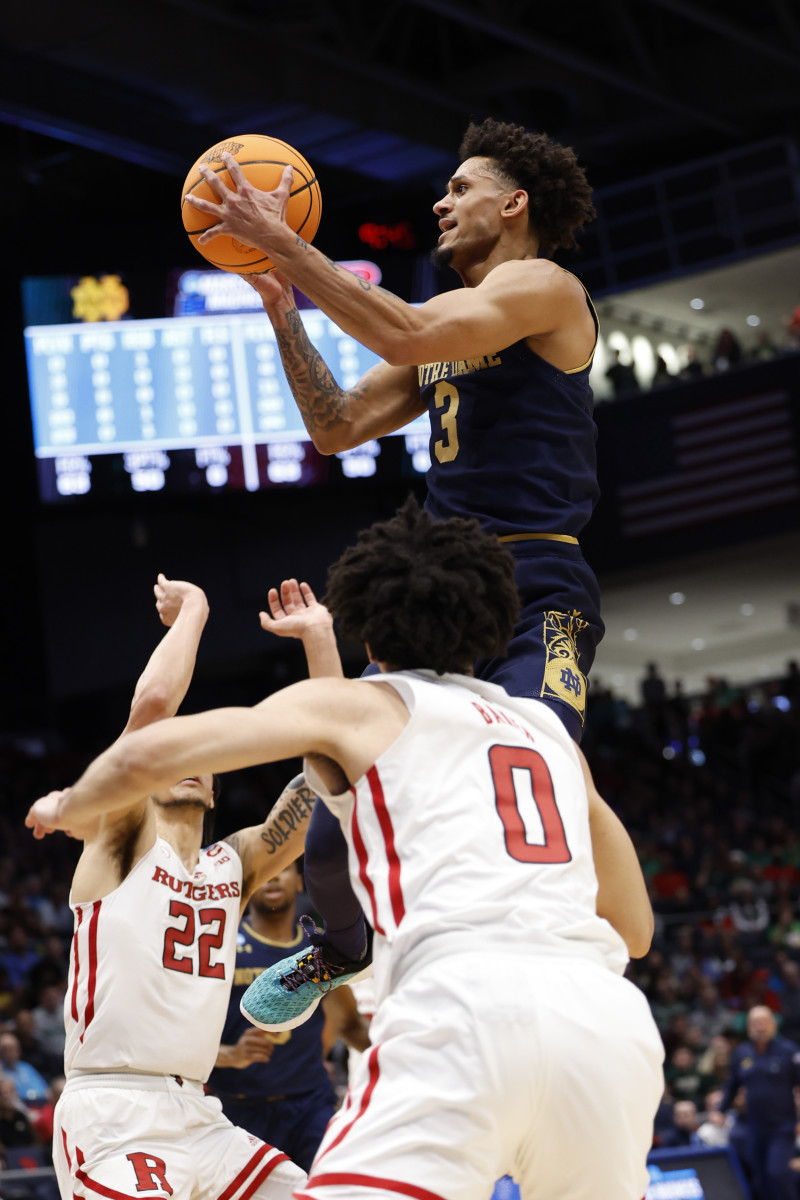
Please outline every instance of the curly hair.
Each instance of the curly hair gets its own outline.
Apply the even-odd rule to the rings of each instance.
[[[498,539],[483,531],[476,520],[462,518],[434,521],[411,495],[392,518],[361,532],[355,545],[349,547],[329,571],[324,602],[338,619],[341,634],[367,644],[374,658],[396,669],[429,668],[439,673],[468,671],[477,657],[504,654],[519,612],[519,596],[514,580],[514,558]]]
[[[467,128],[459,150],[462,161],[471,157],[485,157],[491,160],[501,181],[527,191],[529,198],[529,222],[540,238],[542,254],[549,254],[558,248],[573,249],[577,247],[575,232],[593,219],[596,214],[591,200],[592,190],[573,150],[553,140],[545,134],[532,132],[519,125],[499,122],[489,117],[480,123],[472,122]]]

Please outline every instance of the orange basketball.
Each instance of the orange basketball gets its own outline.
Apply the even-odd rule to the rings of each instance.
[[[257,134],[248,134],[221,141],[199,157],[187,175],[182,192],[181,207],[183,223],[193,244],[202,256],[215,267],[238,274],[262,274],[274,269],[275,264],[260,250],[243,244],[230,236],[222,235],[205,245],[198,245],[197,239],[202,232],[216,224],[216,219],[193,208],[184,198],[190,194],[216,203],[216,198],[198,170],[201,165],[206,164],[220,177],[227,187],[233,188],[231,177],[222,160],[222,154],[228,152],[237,160],[249,182],[259,190],[270,191],[277,187],[286,164],[295,168],[287,210],[287,220],[292,229],[310,243],[318,228],[321,212],[321,191],[312,168],[300,153],[281,140]]]

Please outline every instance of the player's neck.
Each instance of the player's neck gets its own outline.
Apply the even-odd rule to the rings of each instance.
[[[187,815],[183,810],[158,810],[156,823],[158,835],[168,842],[188,871],[193,871],[198,863],[202,841],[203,813]]]
[[[270,941],[279,942],[288,944],[294,941],[297,933],[297,918],[294,904],[285,911],[266,913],[249,910],[245,919],[246,923],[256,934]]]
[[[456,269],[465,287],[476,287],[487,277],[490,272],[503,263],[538,258],[538,241],[527,238],[509,237],[498,241],[485,258]]]

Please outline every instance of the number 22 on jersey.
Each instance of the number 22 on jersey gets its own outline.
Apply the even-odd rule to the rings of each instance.
[[[189,905],[177,900],[171,900],[169,910],[170,916],[178,920],[178,924],[167,929],[165,934],[162,963],[165,968],[181,973],[194,973],[193,957],[191,951],[196,939],[198,946],[198,974],[205,977],[225,978],[225,966],[223,962],[212,962],[212,951],[222,948],[227,913],[221,908],[204,908],[197,912]],[[204,931],[196,935],[197,918]]]

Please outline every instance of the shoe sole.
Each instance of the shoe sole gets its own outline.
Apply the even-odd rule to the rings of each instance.
[[[328,992],[321,994],[294,1017],[285,1021],[277,1023],[264,1022],[256,1018],[244,1005],[244,997],[240,1003],[240,1013],[252,1024],[265,1032],[282,1032],[296,1028],[308,1020],[326,994]],[[348,985],[373,976],[373,966],[370,962],[363,970],[354,974],[328,990],[334,990],[336,986]]]
[[[319,1004],[323,997],[321,995],[307,1006],[298,1014],[289,1020],[278,1023],[272,1023],[260,1021],[249,1011],[245,1008],[243,1000],[240,1003],[240,1012],[253,1025],[266,1032],[280,1032],[293,1029],[306,1022],[310,1017]]]

